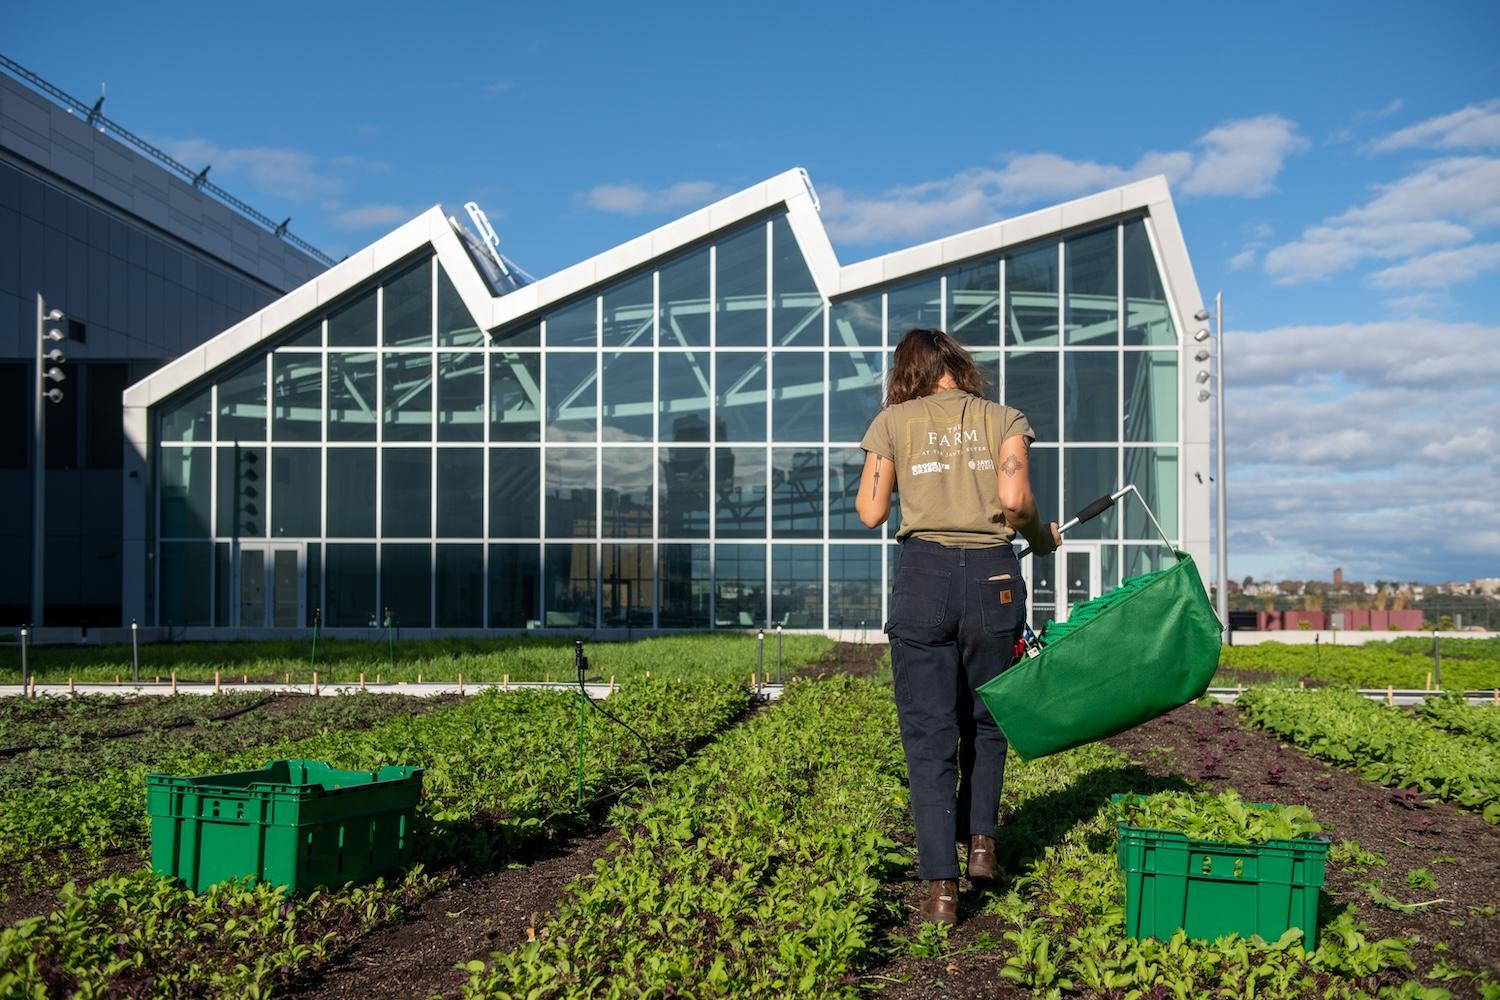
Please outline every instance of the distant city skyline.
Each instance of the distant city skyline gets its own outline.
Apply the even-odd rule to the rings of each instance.
[[[142,33],[140,10],[67,2],[11,12],[5,53],[84,99],[108,82],[107,113],[261,209],[338,258],[434,204],[479,200],[502,235],[502,249],[533,274],[550,273],[795,164],[807,167],[822,199],[824,217],[844,263],[1152,174],[1168,176],[1205,300],[1224,289],[1228,324],[1230,577],[1310,578],[1339,563],[1351,577],[1460,580],[1500,574],[1500,234],[1500,68],[1489,53],[1500,19],[1493,4],[1456,3],[1425,19],[1384,1],[1360,7],[1357,26],[1345,10],[1299,10],[1294,17],[1176,3],[1142,10],[1087,5],[1060,18],[1038,9],[976,8],[956,17],[889,5],[712,11],[682,4],[551,12],[456,5],[413,19],[377,17],[354,5],[262,5],[252,11],[206,8]],[[266,59],[225,58],[225,37],[235,48],[302,71],[270,71]],[[1068,46],[1042,45],[1067,23]]]

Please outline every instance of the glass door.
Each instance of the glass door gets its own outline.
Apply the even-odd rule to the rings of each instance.
[[[301,543],[239,543],[235,579],[237,590],[238,628],[296,628],[304,622],[305,584],[305,546]]]
[[[1101,592],[1100,545],[1096,543],[1065,542],[1056,555],[1062,562],[1062,593],[1064,598],[1063,617],[1068,616],[1072,606],[1099,596]]]
[[[1030,622],[1034,630],[1039,631],[1047,621],[1054,619],[1067,620],[1071,607],[1101,594],[1101,547],[1099,543],[1066,541],[1057,551],[1045,557],[1028,556],[1023,562],[1022,569],[1028,586]]]

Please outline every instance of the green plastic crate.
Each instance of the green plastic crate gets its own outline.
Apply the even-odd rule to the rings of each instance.
[[[1323,885],[1329,841],[1321,837],[1269,840],[1262,844],[1238,844],[1190,838],[1179,832],[1136,827],[1118,821],[1117,857],[1126,886],[1126,934],[1168,940],[1179,928],[1194,940],[1212,940],[1232,933],[1274,942],[1290,928],[1301,928],[1305,950],[1314,950],[1317,944],[1319,891]]]
[[[147,806],[151,818],[152,868],[157,874],[179,878],[196,892],[223,880],[248,876],[285,887],[288,893],[366,881],[406,865],[412,853],[412,832],[415,810],[421,795],[422,768],[390,765],[375,771],[339,770],[317,760],[273,760],[261,769],[196,776],[147,774]]]

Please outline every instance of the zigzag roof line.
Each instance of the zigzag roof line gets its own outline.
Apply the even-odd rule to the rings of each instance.
[[[392,265],[430,244],[468,309],[485,331],[507,325],[782,205],[818,289],[829,300],[1127,214],[1143,212],[1152,219],[1157,251],[1178,331],[1203,306],[1165,178],[1157,176],[848,265],[840,265],[821,218],[816,194],[805,170],[796,167],[517,290],[494,296],[438,204],[284,296],[129,387],[123,396],[126,409],[152,406],[291,328]]]

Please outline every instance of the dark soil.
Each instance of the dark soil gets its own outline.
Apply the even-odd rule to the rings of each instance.
[[[355,941],[322,969],[278,995],[329,1000],[337,998],[458,996],[469,974],[454,967],[473,959],[486,960],[492,952],[508,950],[525,942],[554,910],[569,882],[590,870],[615,834],[605,830],[539,846],[532,854],[516,857],[513,866],[499,871],[469,874],[453,873],[455,881],[432,896],[402,921],[385,926]]]
[[[1190,705],[1107,741],[1136,764],[1119,772],[1122,788],[1144,791],[1192,785],[1220,790],[1232,787],[1249,800],[1308,805],[1336,843],[1345,838],[1386,857],[1388,865],[1361,870],[1330,862],[1326,871],[1324,920],[1351,903],[1374,936],[1419,937],[1410,952],[1419,973],[1442,959],[1457,967],[1500,974],[1500,918],[1492,911],[1500,902],[1500,830],[1473,813],[1386,788],[1314,760],[1264,731],[1242,726],[1236,709]],[[1005,952],[975,946],[984,934],[997,939],[1006,928],[999,918],[980,913],[990,892],[1007,893],[1013,884],[1008,876],[992,888],[961,882],[960,924],[948,934],[947,959],[920,958],[904,954],[862,976],[860,982],[886,999],[1027,997],[1029,991],[1007,985],[1000,978]],[[913,940],[922,928],[917,909],[925,894],[925,884],[913,879],[894,886],[903,903],[906,922],[887,934]],[[1357,883],[1380,880],[1384,892],[1404,902],[1447,901],[1410,914],[1379,907]],[[1419,890],[1407,885],[1407,872],[1425,868],[1437,878],[1437,890]],[[999,854],[1011,872],[1017,871],[1016,841],[1001,832]],[[1461,981],[1444,985],[1457,996],[1468,995]],[[1046,844],[1020,845],[1023,855],[1040,852]]]
[[[871,677],[878,671],[889,647],[883,643],[863,643],[839,642],[819,660],[800,669],[789,676],[794,679],[811,679],[841,674],[859,677]]]
[[[128,873],[150,865],[149,856],[135,851],[129,851],[107,856],[97,862],[65,857],[63,851],[45,851],[32,863],[28,872],[26,863],[15,863],[0,867],[0,927],[6,927],[22,919],[48,914],[58,909],[58,891],[64,881],[73,881],[80,890],[95,881],[106,877]],[[59,880],[48,876],[72,868],[66,877]]]
[[[1348,839],[1387,858],[1388,865],[1357,871],[1344,864],[1328,864],[1325,889],[1334,905],[1356,904],[1359,916],[1379,936],[1420,936],[1411,953],[1420,970],[1428,968],[1439,958],[1463,968],[1500,974],[1500,918],[1468,910],[1500,905],[1500,827],[1486,823],[1479,815],[1411,792],[1390,789],[1311,758],[1267,732],[1242,723],[1234,707],[1188,705],[1108,742],[1155,774],[1176,773],[1201,781],[1216,791],[1232,787],[1249,800],[1308,805],[1336,842]],[[1378,906],[1358,883],[1379,880],[1385,893],[1407,903],[1448,900],[1408,914]],[[1435,890],[1414,889],[1407,884],[1407,872],[1424,868],[1437,878]],[[1430,946],[1440,940],[1447,949],[1437,954]]]

